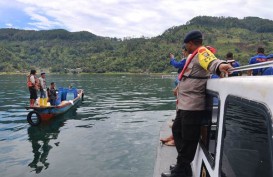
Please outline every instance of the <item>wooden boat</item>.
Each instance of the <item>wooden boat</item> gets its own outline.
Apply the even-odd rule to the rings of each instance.
[[[46,121],[66,112],[73,107],[77,106],[77,105],[83,101],[84,91],[81,89],[77,89],[77,97],[72,100],[62,101],[61,104],[60,104],[56,106],[37,106],[29,107],[31,106],[24,107],[28,110],[31,109],[34,111],[30,111],[27,116],[27,119],[28,123],[34,126],[39,125],[42,121]]]

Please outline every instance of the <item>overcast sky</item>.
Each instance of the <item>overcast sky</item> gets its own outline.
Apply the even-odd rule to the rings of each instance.
[[[242,18],[248,16],[255,16],[273,20],[273,0],[219,0],[215,1],[211,0],[0,0],[0,28],[7,28],[30,29],[38,30],[59,29],[65,29],[72,32],[79,31],[88,31],[97,35],[108,37],[116,37],[120,38],[127,37],[138,37],[142,36],[149,37],[153,37],[161,34],[170,27],[182,25],[196,16],[204,15],[211,16],[216,16],[235,17]]]

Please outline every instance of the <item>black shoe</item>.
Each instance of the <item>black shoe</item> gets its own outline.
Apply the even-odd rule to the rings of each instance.
[[[183,167],[180,166],[176,164],[170,166],[170,171],[171,173],[180,172]],[[172,170],[171,168],[172,166]]]
[[[174,173],[169,172],[165,172],[161,174],[161,177],[192,177],[187,175],[187,174],[184,173],[186,172],[181,171],[179,172],[172,172]]]
[[[169,172],[165,172],[161,173],[161,177],[171,177],[171,171],[167,171]]]
[[[173,172],[174,169],[174,172],[177,165],[176,164],[172,164],[171,166],[170,164],[170,169],[169,167],[170,171],[162,173],[161,176],[162,177],[170,177]]]

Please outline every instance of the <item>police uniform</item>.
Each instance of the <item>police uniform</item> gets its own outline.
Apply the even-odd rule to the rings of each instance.
[[[267,67],[269,68],[265,68],[261,70],[263,76],[264,75],[273,75],[273,67]]]
[[[262,68],[261,70],[261,74],[264,75],[273,75],[273,67],[269,67],[267,68]],[[273,54],[268,55],[267,58],[266,56],[267,60],[272,60],[273,62],[272,58],[273,60]]]
[[[190,164],[194,158],[197,146],[200,136],[200,127],[202,119],[206,113],[205,109],[206,105],[206,82],[210,75],[210,73],[219,74],[218,68],[220,64],[225,62],[216,58],[212,52],[205,47],[202,46],[197,49],[198,51],[191,61],[186,69],[178,86],[178,96],[177,94],[178,101],[177,106],[178,110],[176,118],[172,127],[172,130],[177,150],[178,151],[176,172],[177,171],[177,176],[180,176],[190,176],[191,172]],[[197,31],[192,31],[185,36],[184,43],[187,43],[192,40],[202,38],[201,32]],[[172,174],[171,176],[176,176],[176,175]]]
[[[254,56],[249,60],[249,64],[254,64],[267,61],[266,56],[263,54],[258,54]],[[259,74],[260,70],[261,69],[253,69],[252,71],[252,75],[254,75],[254,76]]]

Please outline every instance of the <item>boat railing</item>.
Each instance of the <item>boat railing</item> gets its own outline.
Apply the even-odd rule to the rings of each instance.
[[[244,71],[248,70],[257,69],[269,67],[272,67],[273,65],[273,61],[267,61],[265,62],[264,62],[253,64],[246,65],[230,69],[228,71],[234,72],[237,71]]]

